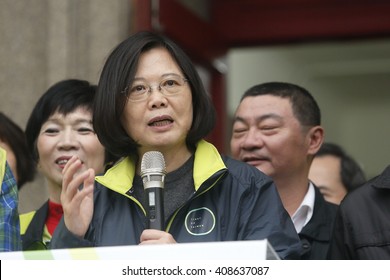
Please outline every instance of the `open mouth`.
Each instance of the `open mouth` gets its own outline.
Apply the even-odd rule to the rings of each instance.
[[[174,121],[166,119],[164,120],[154,121],[148,124],[150,126],[163,126],[171,124]]]
[[[68,161],[68,159],[60,159],[56,161],[56,164],[61,165],[66,165],[66,164]]]
[[[72,157],[62,157],[58,158],[55,162],[56,164],[62,168],[66,167],[65,166],[71,158]],[[82,160],[82,164],[84,164],[83,162]]]
[[[170,117],[166,115],[162,116],[156,117],[149,121],[148,126],[152,126],[156,127],[169,125],[173,123],[173,119]]]

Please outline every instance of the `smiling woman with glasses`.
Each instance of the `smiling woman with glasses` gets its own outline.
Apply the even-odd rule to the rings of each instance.
[[[77,173],[81,163],[77,156],[70,159],[65,167],[62,194],[64,209],[64,218],[53,236],[52,248],[147,244],[268,239],[281,258],[294,258],[299,255],[300,243],[290,218],[283,207],[272,180],[257,170],[246,164],[221,155],[213,145],[203,140],[214,126],[216,116],[213,105],[191,60],[175,43],[163,36],[148,32],[140,32],[130,37],[115,48],[108,58],[102,72],[94,105],[94,128],[100,140],[109,151],[122,158],[102,176],[95,177],[93,169]],[[147,228],[146,201],[141,174],[141,160],[146,152],[157,151],[163,155],[166,167],[163,192],[163,226],[159,229]]]

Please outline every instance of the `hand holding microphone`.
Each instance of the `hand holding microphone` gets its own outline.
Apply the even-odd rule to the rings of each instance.
[[[165,162],[164,158],[161,152],[155,151],[151,151],[145,153],[142,158],[141,165],[141,175],[145,192],[146,204],[147,224],[147,228],[150,229],[165,230],[164,215],[164,181],[166,173]]]

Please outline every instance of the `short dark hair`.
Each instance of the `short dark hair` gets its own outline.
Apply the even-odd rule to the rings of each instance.
[[[334,156],[340,159],[341,165],[340,176],[343,184],[346,188],[347,192],[349,192],[364,184],[366,181],[366,177],[362,169],[356,160],[355,160],[349,155],[345,151],[342,147],[334,143],[324,142],[314,157],[319,157],[329,155]]]
[[[293,114],[298,120],[302,126],[314,126],[321,125],[321,113],[318,104],[314,98],[309,91],[302,87],[294,84],[283,82],[268,82],[266,83],[258,84],[248,89],[241,97],[241,101],[245,98],[249,96],[253,96],[268,95],[277,96],[283,98],[289,98],[292,105]]]
[[[161,47],[166,49],[177,63],[191,87],[193,110],[193,120],[192,125],[186,139],[187,146],[193,151],[197,142],[204,137],[214,128],[216,115],[211,99],[205,90],[199,75],[190,59],[180,47],[165,36],[146,31],[134,34],[119,44],[110,54],[103,68],[99,82],[93,116],[94,122],[94,128],[100,140],[107,149],[114,154],[120,157],[135,153],[138,145],[126,132],[121,123],[120,118],[123,113],[126,102],[126,96],[123,90],[134,80],[139,60],[141,54],[149,50]]]
[[[19,126],[2,112],[0,112],[0,139],[10,147],[15,155],[16,161],[16,171],[18,179],[17,185],[19,190],[27,182],[33,181],[36,173],[36,168],[35,163],[32,158],[28,150],[28,148],[25,134],[21,127]]]
[[[27,144],[34,160],[37,162],[39,158],[36,143],[38,137],[42,126],[55,112],[66,115],[72,112],[78,108],[83,107],[92,112],[93,103],[96,93],[97,86],[89,83],[88,81],[76,79],[66,79],[58,82],[51,86],[40,98],[33,109],[27,123],[26,130]],[[106,152],[106,156],[105,161],[106,163],[113,160],[113,156]]]

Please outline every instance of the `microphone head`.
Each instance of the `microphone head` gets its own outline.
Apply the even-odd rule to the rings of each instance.
[[[142,176],[144,182],[147,181],[163,181],[163,179],[166,173],[165,161],[162,153],[158,151],[149,151],[144,154],[142,158],[141,165],[141,178]],[[157,176],[154,180],[153,177],[155,175]]]

